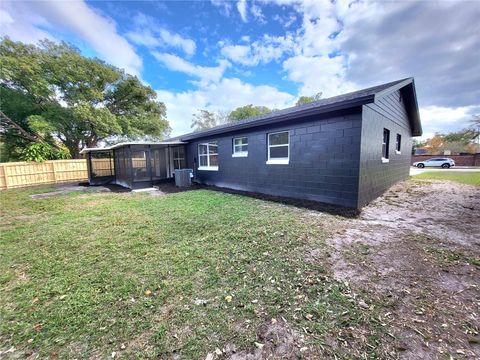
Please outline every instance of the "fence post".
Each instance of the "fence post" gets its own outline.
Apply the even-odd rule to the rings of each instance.
[[[52,160],[51,162],[48,162],[51,164],[53,172],[54,184],[58,183],[57,182],[56,169],[55,164]]]
[[[1,166],[3,167],[3,172],[5,184],[5,189],[8,189],[8,183],[7,178],[6,165]]]
[[[7,167],[5,164],[3,167],[5,179],[5,188],[8,189],[9,187],[9,185],[7,173]]]

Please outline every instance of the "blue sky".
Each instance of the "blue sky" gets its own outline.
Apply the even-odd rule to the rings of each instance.
[[[300,95],[310,95],[320,92],[326,97],[410,76],[415,76],[425,136],[465,128],[473,114],[480,114],[480,24],[480,7],[476,1],[406,2],[334,1],[311,0],[213,1],[121,1],[33,1],[3,1],[0,5],[0,34],[22,42],[34,43],[43,38],[69,42],[76,46],[87,56],[95,56],[136,75],[158,92],[158,99],[167,104],[167,116],[173,129],[173,135],[189,132],[192,115],[199,108],[225,112],[246,104],[264,105],[275,109],[291,106]]]

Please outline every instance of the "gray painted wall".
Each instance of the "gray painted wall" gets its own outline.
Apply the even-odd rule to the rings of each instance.
[[[356,208],[358,196],[358,186],[361,121],[361,108],[346,113],[327,116],[318,116],[262,127],[202,139],[192,140],[187,147],[187,166],[195,169],[195,179],[201,183],[245,191],[249,191],[281,196],[313,200]],[[288,165],[274,165],[266,164],[267,156],[267,133],[288,130],[290,134],[290,161]],[[198,170],[198,143],[218,140],[219,171]],[[232,157],[232,145],[233,137],[248,137],[248,157],[243,158]]]
[[[411,129],[403,100],[399,90],[373,103],[363,106],[363,116],[361,132],[361,144],[359,190],[358,207],[363,206],[379,196],[395,183],[408,178],[409,174],[412,142]],[[389,148],[390,158],[388,163],[382,163],[382,141],[384,128],[390,129],[390,141]],[[395,149],[396,134],[402,135],[401,154],[396,154]]]

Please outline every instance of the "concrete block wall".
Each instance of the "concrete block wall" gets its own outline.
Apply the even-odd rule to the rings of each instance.
[[[362,207],[385,192],[390,187],[394,184],[409,177],[412,141],[411,130],[405,106],[399,90],[374,103],[363,106],[363,117],[362,121],[359,190],[358,207]],[[390,130],[389,157],[389,163],[382,162],[382,144],[384,127]],[[400,155],[395,152],[396,134],[400,134],[402,138]]]
[[[361,108],[357,108],[347,113],[313,117],[235,132],[191,141],[187,146],[188,167],[195,168],[195,179],[201,183],[240,190],[311,200],[351,207],[356,207],[358,198],[358,182],[360,159]],[[288,131],[290,138],[290,160],[288,165],[277,165],[267,164],[267,133]],[[215,171],[198,170],[198,144],[209,141],[218,141],[219,170]],[[232,157],[234,137],[248,137],[248,157]]]

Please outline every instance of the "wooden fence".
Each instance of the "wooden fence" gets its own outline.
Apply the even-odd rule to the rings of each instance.
[[[69,182],[84,181],[88,180],[87,163],[85,159],[79,159],[75,160],[63,160],[47,161],[39,163],[31,162],[20,162],[0,163],[0,190],[12,188],[22,187],[45,184],[53,184],[65,182]]]

